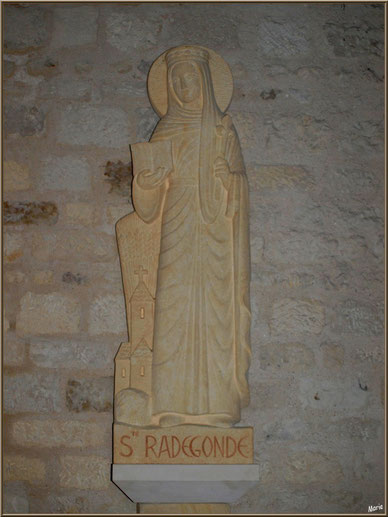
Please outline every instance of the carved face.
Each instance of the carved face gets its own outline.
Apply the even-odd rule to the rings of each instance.
[[[191,63],[179,63],[172,69],[172,80],[174,91],[181,102],[185,103],[189,103],[199,98],[201,91],[201,84],[199,74],[197,68]]]

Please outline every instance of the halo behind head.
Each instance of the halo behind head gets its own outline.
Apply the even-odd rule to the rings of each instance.
[[[167,97],[167,66],[179,61],[196,60],[208,60],[212,79],[214,92],[217,104],[221,111],[225,112],[229,105],[233,94],[233,79],[231,71],[227,63],[216,53],[210,49],[204,47],[184,45],[170,49],[158,57],[154,62],[150,70],[147,83],[149,99],[153,108],[161,118],[167,113],[168,104]]]

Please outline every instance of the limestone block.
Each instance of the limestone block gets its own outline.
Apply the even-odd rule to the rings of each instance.
[[[60,190],[81,191],[89,189],[91,184],[90,169],[86,158],[79,158],[75,156],[69,155],[61,157],[50,157],[44,160],[39,179],[39,190]]]
[[[65,220],[72,224],[79,224],[85,226],[92,225],[96,218],[95,213],[95,209],[93,205],[86,203],[67,203],[65,206]]]
[[[117,253],[117,246],[113,236],[100,232],[96,232],[89,228],[88,231],[74,230],[70,230],[63,234],[43,232],[35,234],[32,246],[32,254],[35,259],[42,262],[56,260],[73,261],[76,256],[78,262],[93,262],[108,261],[112,264]]]
[[[69,106],[61,112],[57,134],[57,138],[59,143],[81,146],[86,145],[111,148],[127,148],[129,137],[129,124],[127,115],[122,109],[105,106]]]
[[[69,295],[65,295],[59,292],[47,294],[39,294],[28,292],[22,298],[20,304],[20,311],[17,316],[16,321],[16,329],[17,333],[23,335],[30,334],[37,335],[69,333],[75,333],[79,331],[80,319],[80,302],[76,299]]]
[[[158,121],[158,118],[155,112],[150,108],[138,108],[136,111],[139,121],[136,132],[136,138],[140,141],[148,141]]]
[[[293,452],[285,459],[284,470],[284,476],[287,481],[297,484],[322,483],[322,479],[331,484],[340,482],[344,476],[342,468],[340,464],[336,458],[318,452],[302,451]]]
[[[30,187],[30,172],[28,166],[24,164],[13,161],[5,161],[3,169],[3,187],[5,193],[17,191],[22,190],[28,190]]]
[[[46,470],[45,464],[41,459],[28,457],[20,455],[9,454],[5,456],[5,481],[26,481],[33,484],[39,483],[45,480]]]
[[[87,277],[82,275],[79,273],[75,274],[71,272],[67,272],[62,274],[62,282],[69,284],[74,284],[78,285],[83,284],[87,281]]]
[[[296,166],[262,166],[254,165],[250,168],[248,168],[248,176],[250,188],[253,190],[259,190],[266,188],[271,189],[285,188],[289,189],[298,186],[304,189],[311,187],[314,182],[310,174],[306,170],[305,168]]]
[[[22,234],[18,233],[5,232],[4,238],[5,250],[5,259],[6,263],[10,263],[15,261],[20,258],[23,254],[24,246],[24,240]]]
[[[13,441],[18,445],[24,447],[67,447],[65,448],[80,447],[84,448],[93,447],[97,447],[105,444],[110,434],[110,426],[105,426],[101,423],[96,423],[80,421],[55,420],[51,419],[49,420],[20,420],[12,423],[11,430],[11,436]]]
[[[380,433],[383,434],[384,430],[384,426],[382,420],[358,417],[351,417],[347,418],[344,418],[328,425],[327,432],[337,436],[339,439],[347,442],[357,440],[364,442],[377,439]]]
[[[91,94],[91,84],[88,82],[71,78],[67,78],[62,76],[52,78],[49,80],[42,82],[39,88],[38,97],[46,99],[53,99],[51,98],[59,99],[86,101],[90,100]]]
[[[91,304],[89,320],[89,330],[92,335],[109,334],[109,333],[118,334],[122,334],[126,332],[126,325],[124,300],[122,295],[116,295],[109,294],[96,298]]]
[[[56,8],[54,11],[54,27],[52,43],[53,47],[71,47],[97,43],[97,20],[98,12],[95,5],[90,5],[78,7],[69,5],[63,8]]]
[[[24,53],[41,47],[48,43],[49,36],[49,21],[47,11],[35,5],[30,5],[26,8],[20,8],[15,5],[10,4],[6,6],[4,14],[6,22],[4,28],[4,48],[7,53]]]
[[[4,129],[6,135],[18,133],[24,137],[34,135],[43,131],[45,118],[45,114],[42,110],[35,106],[19,104],[15,105],[6,102],[4,112]]]
[[[241,145],[243,149],[247,149],[250,147],[257,145],[257,126],[260,124],[258,116],[256,113],[248,112],[233,112],[233,121],[241,141]]]
[[[113,483],[109,483],[102,489],[90,490],[66,490],[54,487],[45,493],[31,494],[29,498],[31,511],[38,514],[41,510],[48,513],[69,514],[82,514],[86,513],[93,514],[107,514],[111,513],[124,514],[132,514],[136,513],[136,505],[129,500]]]
[[[56,223],[58,218],[58,211],[57,207],[54,203],[45,201],[41,202],[35,202],[5,201],[3,204],[3,220],[5,224],[47,224],[51,225]]]
[[[335,56],[348,57],[376,55],[382,57],[384,54],[384,40],[381,28],[370,22],[367,19],[361,23],[362,27],[348,21],[341,23],[329,22],[324,25],[325,34],[328,42]]]
[[[323,355],[323,364],[326,368],[331,369],[337,370],[341,369],[344,363],[344,346],[329,342],[323,342],[320,347]]]
[[[69,379],[66,388],[66,404],[68,409],[73,412],[95,411],[100,412],[111,411],[113,403],[113,377],[104,377],[106,378],[88,379]]]
[[[59,411],[61,407],[60,379],[57,374],[47,373],[43,374],[39,373],[18,373],[20,374],[8,375],[4,380],[4,409],[6,413],[35,412],[42,412],[42,413]]]
[[[116,161],[117,162],[108,160],[105,165],[104,177],[106,175],[105,181],[110,184],[110,189],[109,193],[116,192],[123,195],[127,198],[130,190],[133,178],[132,167],[132,162],[124,163],[120,160]],[[128,210],[129,213],[132,210]]]
[[[321,333],[324,325],[324,309],[322,304],[317,300],[307,299],[301,300],[286,298],[274,303],[272,310],[272,316],[270,323],[271,333],[288,335],[291,334],[301,334],[308,333],[317,335]]]
[[[60,460],[60,464],[59,483],[62,488],[72,488],[85,490],[88,489],[102,489],[107,487],[110,482],[110,460],[105,458],[96,456],[65,455]]]
[[[12,61],[5,59],[4,62],[4,72],[5,78],[10,78],[14,74],[16,67],[15,63]]]
[[[26,488],[24,484],[19,482],[6,482],[3,486],[3,511],[8,514],[10,513],[29,514],[29,502],[28,493]]]
[[[54,272],[49,270],[45,271],[39,271],[35,273],[33,277],[34,281],[37,285],[49,285],[53,283],[54,276]]]
[[[354,300],[348,300],[337,309],[338,318],[334,326],[342,331],[357,334],[376,336],[383,333],[383,321],[382,310],[378,311],[375,307],[369,306],[363,303],[359,303]]]
[[[259,24],[257,36],[258,36],[259,50],[266,56],[288,57],[308,54],[311,50],[311,45],[308,39],[306,28],[302,23],[298,23],[291,21],[280,23],[274,20],[265,20]]]
[[[59,64],[57,60],[46,56],[40,57],[40,56],[29,60],[26,66],[28,74],[34,77],[40,76],[41,75],[47,78],[60,74]]]
[[[108,43],[122,52],[130,52],[137,48],[152,48],[156,43],[156,39],[155,24],[151,24],[153,16],[141,19],[131,10],[117,12],[113,12],[107,17],[106,24],[106,33]]]
[[[82,340],[66,341],[61,340],[59,341],[42,341],[30,344],[30,357],[33,363],[38,366],[48,368],[55,368],[60,364],[63,368],[88,370],[93,369],[104,369],[106,374],[110,368],[113,373],[113,361],[116,351],[117,345],[114,343],[83,342]]]
[[[274,381],[258,382],[254,379],[251,383],[252,396],[250,406],[253,411],[280,409],[287,407],[289,407],[295,403],[295,398],[296,396],[294,387],[292,381]]]
[[[370,393],[361,389],[358,380],[355,375],[350,378],[342,379],[326,379],[306,378],[300,379],[300,393],[299,397],[303,407],[317,408],[321,409],[330,410],[334,408],[338,411],[358,411],[366,406],[370,401]]]
[[[342,490],[336,491],[324,489],[323,492],[325,501],[338,506],[341,513],[346,513],[350,512],[355,513],[361,513],[365,512],[365,507],[362,502],[363,498],[363,494],[358,491],[348,490],[346,491]]]
[[[26,275],[21,271],[11,270],[13,271],[6,271],[5,274],[5,281],[8,283],[12,283],[19,284],[24,282],[26,278]]]
[[[306,346],[300,343],[284,343],[286,344],[273,343],[273,344],[260,345],[260,365],[262,369],[274,371],[280,370],[280,371],[300,373],[312,368],[315,365],[314,354],[312,350]]]
[[[311,232],[289,231],[290,232],[273,232],[270,237],[266,240],[266,246],[264,252],[265,259],[270,263],[282,264],[287,263],[308,265],[312,265],[322,261],[331,260],[338,253],[338,240],[334,238],[332,234],[319,234],[315,232]],[[302,224],[306,225],[306,221]]]
[[[14,338],[12,338],[8,335],[6,339],[3,342],[3,360],[5,366],[18,366],[24,363],[25,359],[25,343]]]

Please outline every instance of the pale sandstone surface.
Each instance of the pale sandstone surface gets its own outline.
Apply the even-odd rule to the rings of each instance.
[[[256,462],[262,466],[262,483],[231,508],[232,513],[365,513],[372,501],[383,502],[384,390],[383,310],[384,254],[384,110],[383,7],[364,4],[279,5],[263,4],[152,4],[53,5],[41,4],[5,5],[5,116],[4,159],[29,168],[28,184],[16,172],[3,201],[55,202],[60,215],[54,226],[21,223],[5,227],[5,281],[10,343],[4,377],[12,379],[4,400],[6,415],[35,423],[40,417],[71,420],[68,414],[106,424],[110,412],[89,411],[71,412],[66,407],[67,381],[113,376],[113,358],[125,334],[89,334],[88,328],[92,301],[108,294],[122,297],[121,276],[113,230],[114,221],[132,210],[128,197],[130,177],[128,144],[148,139],[157,120],[147,98],[146,75],[156,57],[175,44],[202,44],[217,51],[230,65],[234,78],[234,94],[230,112],[239,134],[249,182],[252,271],[251,297],[253,313],[250,379],[252,404],[243,410],[241,425],[254,427]],[[66,446],[56,446],[56,458],[46,458],[43,446],[21,446],[11,454],[21,458],[11,480],[5,482],[4,501],[6,512],[59,513],[135,513],[136,507],[97,469],[84,475],[106,480],[93,489],[59,487],[60,458],[73,455]],[[56,293],[76,298],[81,306],[79,328],[69,334],[39,335],[39,318],[32,334],[24,338],[25,361],[18,357],[14,324],[20,317],[21,301],[28,291],[41,295]],[[94,208],[98,218],[90,227],[87,215],[67,219],[65,205],[82,202]],[[106,458],[107,473],[111,459],[111,441],[82,451],[85,456]],[[311,484],[303,468],[325,475],[332,466],[335,476]],[[35,272],[54,271],[53,284],[33,283]],[[306,467],[297,465],[298,484],[291,474],[296,467],[281,468],[289,455],[293,462],[300,457]],[[30,458],[49,463],[49,476],[41,478],[41,466],[28,467]],[[89,169],[61,167],[66,156],[76,163],[87,161]],[[52,177],[44,168],[47,160],[58,164]],[[33,471],[38,469],[32,488],[23,469]],[[9,428],[5,430],[5,446],[11,451]],[[61,310],[55,319],[68,318]]]
[[[73,333],[78,331],[80,319],[80,304],[76,299],[70,296],[59,293],[43,294],[39,294],[27,292],[21,300],[21,310],[18,316],[16,324],[16,330],[19,335],[38,334],[50,334]]]
[[[99,423],[94,423],[77,421],[45,420],[32,420],[30,421],[17,421],[12,424],[11,435],[13,440],[18,446],[29,447],[93,447],[102,446],[106,440],[109,439],[109,428],[103,426]]]
[[[9,481],[20,480],[29,482],[35,484],[44,481],[46,472],[45,463],[38,458],[31,458],[20,455],[11,455],[11,454],[5,457],[5,468],[4,472],[5,476],[5,480]]]
[[[87,160],[84,158],[76,158],[72,156],[60,156],[62,157],[47,158],[43,163],[42,171],[40,177],[40,183],[39,188],[42,190],[68,190],[81,191],[90,188],[90,169]]]
[[[109,470],[110,459],[97,456],[76,456],[66,455],[61,458],[60,464],[59,483],[62,488],[91,489],[101,489],[105,488],[110,479],[110,474]]]
[[[121,334],[125,332],[125,309],[123,296],[117,295],[106,294],[93,300],[90,310],[89,328],[91,335],[97,335],[109,333]]]
[[[30,186],[30,172],[28,168],[25,164],[20,164],[14,161],[4,162],[3,175],[4,173],[4,191],[9,192],[23,190],[28,190]]]

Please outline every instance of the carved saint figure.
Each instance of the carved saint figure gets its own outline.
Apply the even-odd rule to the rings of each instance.
[[[214,86],[217,62],[212,73],[211,66],[214,56],[227,67],[218,55],[202,47],[182,46],[168,51],[164,56],[167,71],[166,84],[159,87],[167,89],[167,110],[157,125],[150,141],[153,152],[159,147],[166,156],[154,160],[155,166],[138,170],[134,161],[133,201],[137,215],[147,225],[160,221],[160,248],[156,280],[152,358],[151,423],[157,427],[191,424],[227,427],[239,421],[241,408],[249,403],[247,376],[250,357],[249,329],[250,323],[249,281],[250,277],[248,223],[248,186],[238,137],[230,117],[220,110]],[[218,77],[217,89],[221,92],[223,87]]]

